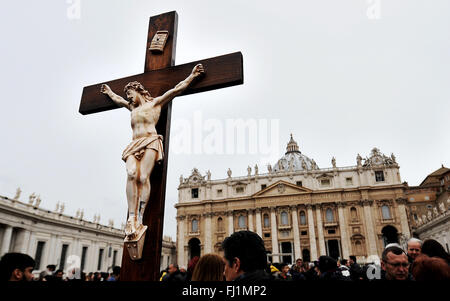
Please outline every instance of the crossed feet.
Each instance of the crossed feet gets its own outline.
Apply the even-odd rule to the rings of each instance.
[[[138,223],[137,217],[133,216],[130,216],[127,221],[125,229],[125,233],[127,237],[132,238],[136,235],[137,235],[137,233],[143,226],[142,224]]]

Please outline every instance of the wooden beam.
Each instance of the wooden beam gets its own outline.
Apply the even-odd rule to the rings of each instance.
[[[125,93],[122,91],[126,84],[132,81],[138,81],[154,96],[158,96],[162,94],[173,87],[188,76],[196,64],[202,63],[205,69],[205,76],[198,81],[192,84],[182,95],[186,95],[196,93],[243,84],[243,60],[241,52],[234,53],[207,59],[167,68],[148,72],[115,80],[84,87],[80,105],[79,112],[84,115],[109,110],[118,108],[107,96],[100,93],[100,86],[105,83],[109,85],[114,92],[125,98]]]
[[[164,159],[161,164],[157,164],[154,168],[150,176],[151,190],[151,195],[143,216],[143,224],[148,226],[146,233],[144,246],[141,260],[135,261],[131,260],[127,250],[124,246],[123,251],[120,280],[129,281],[157,281],[160,269],[160,260],[162,245],[164,215],[165,195],[168,161],[170,129],[171,113],[171,109],[172,103],[171,102],[161,110],[159,121],[156,126],[157,133],[164,135]],[[177,31],[178,17],[177,12],[172,12],[151,17],[149,23],[148,36],[146,48],[146,59],[144,67],[144,72],[149,72],[154,70],[173,66],[175,62],[175,54]],[[155,54],[149,51],[150,42],[158,30],[166,30],[170,33],[163,54]]]

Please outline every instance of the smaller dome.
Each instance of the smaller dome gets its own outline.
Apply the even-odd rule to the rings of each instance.
[[[293,135],[291,134],[290,136],[290,140],[287,145],[286,150],[286,154],[292,152],[300,152],[299,149],[297,142],[293,139]]]

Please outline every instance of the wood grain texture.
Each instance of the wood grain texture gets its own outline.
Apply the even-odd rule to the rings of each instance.
[[[186,78],[191,72],[193,67],[198,63],[202,63],[205,69],[205,75],[201,77],[188,88],[182,95],[186,95],[196,93],[243,84],[243,58],[240,52],[234,53],[193,62],[168,68],[151,71],[136,75],[106,82],[84,87],[80,105],[79,112],[84,115],[118,108],[107,96],[99,92],[102,84],[108,84],[115,93],[125,98],[125,94],[123,90],[126,84],[132,81],[139,81],[149,91],[152,96],[159,96]]]
[[[131,260],[127,250],[124,245],[123,252],[121,274],[121,280],[126,281],[157,281],[159,277],[163,230],[165,195],[168,160],[169,139],[164,139],[164,158],[161,164],[156,164],[150,177],[151,193],[143,217],[143,224],[148,226],[141,260],[135,261]],[[149,72],[155,70],[172,66],[175,62],[175,54],[178,16],[176,12],[171,12],[150,18],[146,51],[146,59],[144,68],[144,72]],[[169,30],[169,38],[162,54],[155,54],[149,51],[150,42],[154,35],[159,30]],[[156,126],[156,130],[165,138],[170,136],[171,106],[171,101],[161,112],[159,121]]]
[[[131,81],[139,81],[154,96],[159,96],[186,78],[191,72],[193,67],[198,63],[203,63],[205,70],[205,74],[193,83],[182,95],[197,93],[242,84],[243,80],[243,58],[240,52],[235,53],[175,66],[176,41],[177,33],[177,13],[173,11],[150,18],[146,50],[146,57],[144,73],[107,82],[113,91],[125,98],[124,86]],[[148,226],[141,260],[132,261],[125,246],[123,252],[121,274],[121,281],[155,281],[159,279],[164,217],[165,196],[168,162],[170,129],[172,101],[166,106],[162,110],[156,128],[157,132],[164,136],[164,158],[161,164],[155,166],[150,177],[151,189],[150,200],[147,205],[143,217],[143,224]],[[100,92],[102,83],[84,87],[79,112],[84,115],[118,108],[108,97]],[[154,53],[149,51],[150,44],[155,33],[160,30],[169,30],[169,36],[163,53]]]

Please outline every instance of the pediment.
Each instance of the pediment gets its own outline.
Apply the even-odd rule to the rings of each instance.
[[[281,180],[280,180],[260,191],[254,194],[253,197],[277,196],[282,195],[290,195],[294,194],[309,193],[313,191],[307,188],[298,186],[294,184]]]
[[[315,177],[319,179],[322,178],[326,179],[334,177],[333,176],[333,174],[329,173],[321,173],[323,174],[319,174]]]

